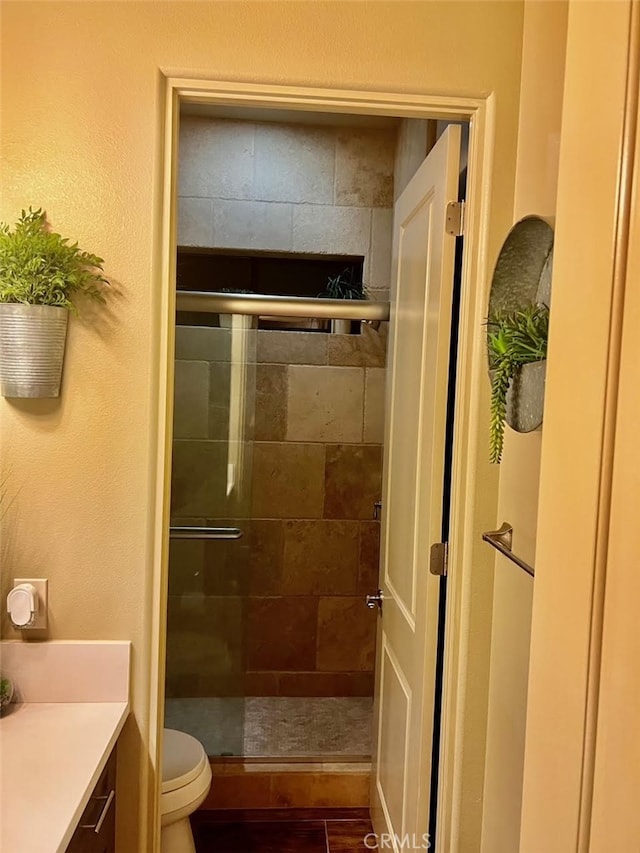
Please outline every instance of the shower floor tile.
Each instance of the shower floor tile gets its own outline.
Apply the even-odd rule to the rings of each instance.
[[[209,756],[232,755],[242,755],[244,746],[244,728],[245,700],[237,698],[168,698],[165,703],[165,727],[189,733],[201,742]]]
[[[324,756],[367,756],[371,754],[371,741],[373,702],[372,698],[350,697],[301,698],[297,697],[250,697],[245,699],[231,698],[191,698],[167,699],[165,709],[165,726],[188,732],[201,741],[210,756],[231,755],[274,758]]]

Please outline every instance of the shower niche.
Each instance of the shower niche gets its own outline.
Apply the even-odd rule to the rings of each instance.
[[[348,292],[355,298],[365,298],[366,292],[363,283],[364,257],[344,255],[315,255],[307,253],[254,252],[178,247],[176,284],[178,291],[219,292],[273,296],[317,298],[330,295],[327,290],[331,282],[349,282]],[[256,327],[266,329],[332,331],[335,327],[331,320],[312,317],[305,318],[263,315],[257,318]],[[177,323],[201,325],[219,325],[227,320],[214,313],[199,313],[178,311]],[[352,322],[343,328],[348,334],[360,334],[360,323]],[[338,284],[338,292],[343,293],[347,288]]]

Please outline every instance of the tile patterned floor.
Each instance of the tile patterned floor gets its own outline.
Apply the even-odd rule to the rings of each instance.
[[[245,699],[231,698],[199,698],[167,699],[166,704],[166,725],[189,733],[201,741],[211,757],[225,754],[272,758],[322,756],[364,756],[371,755],[372,699],[357,697],[302,698],[280,697],[250,697]]]
[[[198,812],[192,819],[196,853],[361,853],[374,848],[372,839],[364,840],[373,831],[369,819],[348,820],[319,819],[318,813],[303,820],[293,812],[291,820],[276,820],[258,819],[241,822],[221,821],[214,813]]]

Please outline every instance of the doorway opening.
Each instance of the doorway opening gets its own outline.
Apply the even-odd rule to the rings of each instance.
[[[385,384],[387,322],[375,328],[354,321],[333,335],[327,321],[282,318],[183,312],[177,307],[171,529],[205,528],[201,539],[172,538],[170,547],[165,720],[168,727],[188,732],[201,741],[214,764],[230,759],[299,762],[340,762],[341,784],[350,786],[341,805],[367,806],[372,743],[377,616],[364,602],[379,587]],[[306,113],[284,122],[265,113],[261,121],[185,113],[179,128],[177,291],[252,293],[319,297],[324,281],[347,270],[369,299],[384,300],[390,294],[393,205],[446,127],[445,122],[377,118],[351,125],[352,116]],[[240,529],[240,539],[212,539],[208,528]],[[440,695],[442,670],[441,660],[434,689]],[[432,785],[432,816],[435,822],[436,785]],[[441,623],[446,609],[442,582]]]
[[[381,371],[381,378],[383,378],[384,370],[384,366],[380,365],[373,367],[362,362],[355,365],[351,363],[344,365],[312,361],[310,364],[292,364],[283,359],[283,357],[278,357],[278,359],[271,362],[261,362],[264,364],[281,368],[293,369],[293,374],[298,373],[300,378],[304,379],[303,375],[307,368],[321,368],[323,367],[336,369],[343,367],[349,370],[361,370],[363,373],[363,395],[366,395],[367,375],[367,371]],[[212,526],[212,522],[219,524],[223,521],[234,521],[239,522],[248,520],[242,514],[242,512],[238,512],[235,519],[227,518],[220,519],[215,513],[208,514],[198,514],[194,511],[191,516],[182,514],[178,517],[181,522],[186,522],[190,524],[200,524],[204,526]],[[325,444],[324,450],[325,460],[326,462],[327,448],[326,444],[348,445],[360,452],[359,444],[367,444],[367,442],[351,439],[338,438],[336,441],[311,441],[307,442],[314,445]],[[244,327],[245,331],[244,336],[246,345],[245,350],[245,357],[252,345],[250,341],[253,333],[261,331],[256,329],[246,328],[251,325],[244,322],[244,318],[239,318],[233,317],[231,328],[235,325]],[[322,522],[331,522],[335,521],[340,522],[358,522],[359,527],[363,527],[365,524],[370,525],[375,524],[374,519],[361,517],[344,519],[340,518],[325,518],[314,516],[314,520],[318,520]],[[295,430],[289,433],[289,423],[285,419],[284,434],[284,440],[277,440],[265,441],[265,444],[283,444],[287,443],[287,432],[292,436],[292,443],[305,445],[307,439],[298,437],[298,441],[293,441],[293,436],[297,435]],[[292,671],[287,669],[277,670],[268,670],[255,670],[261,673],[261,678],[266,672],[269,677],[262,680],[263,685],[269,681],[274,684],[273,674],[276,673],[275,682],[277,685],[281,679],[280,672],[290,676]],[[273,521],[284,522],[283,526],[287,525],[287,532],[289,532],[289,527],[293,528],[297,522],[307,522],[311,519],[305,518],[283,518],[277,517],[275,518],[262,518],[257,521]],[[337,335],[333,336],[324,332],[321,334],[316,333],[309,333],[314,335],[317,341],[322,338],[326,338],[327,344],[327,349],[332,348],[334,349],[343,342],[337,340],[343,336]],[[238,471],[231,473],[227,463],[226,471],[223,471],[222,481],[226,478],[226,482],[222,483],[223,488],[227,490],[230,488],[230,483],[233,485],[237,484]],[[241,624],[242,632],[246,632],[247,626],[249,622],[249,610],[256,605],[251,604],[246,611],[240,613],[239,617],[235,622],[236,627]],[[246,447],[246,441],[243,450],[245,454],[244,458],[245,462],[249,459],[254,465],[256,460],[256,454],[255,441],[253,448]],[[286,577],[288,583],[295,585],[300,579],[295,570],[288,573],[283,569],[283,577]],[[341,698],[350,699],[358,699],[369,698],[365,696],[352,696],[338,697],[331,695],[329,696],[320,696],[311,698],[335,700]],[[215,370],[213,367],[213,362],[208,362],[208,368],[207,372],[209,377],[209,390],[212,386],[212,383],[217,383],[214,378]],[[351,536],[351,545],[347,547],[347,551],[350,546],[353,552],[353,540],[357,538],[357,550],[359,556],[362,545],[362,537],[361,530],[357,537]],[[363,669],[345,670],[336,668],[334,671],[327,670],[333,675],[339,672],[342,676],[346,671],[347,675],[353,672],[360,673],[368,671]],[[251,571],[247,577],[246,570],[239,572],[240,576],[237,581],[239,584],[251,582]],[[345,124],[345,117],[347,122],[353,117],[351,116],[346,117],[342,114],[334,114],[329,120],[337,116],[338,122],[338,126],[344,128]],[[346,750],[343,755],[350,759],[368,758],[366,754],[360,754]],[[260,361],[256,356],[255,363],[249,368],[249,374],[253,372],[255,378],[260,371]],[[193,610],[191,613],[184,614],[183,625],[189,624],[192,627],[194,623],[193,618],[195,614]],[[353,597],[361,597],[361,593],[357,585],[359,581],[358,577],[359,569],[359,564],[355,571],[355,578],[356,588]],[[314,590],[306,590],[298,595],[299,599],[307,598],[314,598]],[[309,697],[291,696],[261,696],[252,698],[270,698],[298,699]],[[289,752],[287,758],[295,760],[308,758],[309,756],[305,754],[297,755],[293,752]],[[363,408],[362,413],[363,422],[361,434],[364,440],[364,430],[365,428],[364,421],[366,417],[366,407],[363,401]],[[244,696],[216,697],[206,697],[209,698],[220,698],[241,699],[245,702],[245,710],[246,708],[246,699],[251,697]],[[290,555],[295,549],[295,545],[290,543],[297,541],[294,535],[290,540],[288,550]],[[264,753],[259,757],[272,760],[274,756],[270,753],[267,748]],[[254,115],[252,118],[255,122],[255,113],[260,113],[261,118],[267,114],[263,109],[253,109]],[[192,471],[196,470],[200,467],[197,462],[192,460],[186,467],[190,466]],[[331,598],[331,595],[324,595],[324,591],[321,586],[317,596],[320,600],[324,597]],[[343,612],[340,622],[334,621],[333,625],[338,627],[345,622],[345,615]],[[379,335],[380,330],[373,329],[369,329],[369,341],[371,341],[371,334]],[[264,598],[276,599],[286,597],[281,595],[265,595]],[[231,658],[227,653],[229,649],[225,649],[222,655],[228,663]],[[304,381],[299,383],[304,389],[308,389],[312,387],[309,383]],[[318,637],[316,633],[315,642],[315,653],[317,662],[318,646]],[[171,566],[170,564],[169,575],[169,582],[170,600],[172,595],[171,590]],[[237,123],[237,114],[231,119],[228,118],[230,112],[227,110],[226,120],[230,120]],[[269,392],[261,398],[263,402],[267,399],[271,399],[273,395]],[[191,511],[197,509],[192,505],[190,510],[188,500],[182,510],[188,509]],[[194,367],[187,368],[194,373],[199,369],[201,373],[205,372],[200,368]],[[211,397],[209,397],[209,404],[207,407],[207,419],[211,410]],[[230,617],[230,608],[224,608],[225,618]],[[352,595],[350,587],[349,592],[337,597],[347,598]],[[189,639],[182,643],[183,652],[189,644]],[[274,335],[281,334],[289,336],[291,333],[285,332],[285,333],[270,331]],[[342,399],[345,395],[339,394],[334,397],[334,401]],[[244,749],[244,743],[243,746],[239,748],[236,754],[239,758],[242,754],[241,749]],[[265,451],[258,449],[257,454],[259,465],[260,463],[260,454]],[[318,246],[315,251],[318,253],[322,253],[324,247]],[[247,417],[246,408],[241,415],[236,415],[236,417]],[[302,550],[307,554],[312,552],[313,548],[309,549],[307,542],[306,551]],[[370,224],[368,237],[370,238],[372,234],[373,226]],[[168,643],[171,644],[171,629],[169,626]],[[257,420],[257,416],[258,409],[256,408],[253,415],[254,421]],[[284,620],[275,620],[280,627],[284,624]],[[177,223],[180,230],[181,217],[179,213]],[[203,435],[201,439],[192,439],[205,441],[209,439],[208,433],[206,439]],[[310,669],[304,671],[307,675],[315,671]],[[377,298],[381,298],[384,294],[380,292],[376,294]],[[327,484],[327,474],[325,469],[324,483]],[[241,656],[249,653],[248,649],[244,649]],[[181,598],[183,594],[178,592],[175,598]],[[176,383],[176,401],[178,397],[178,386]],[[229,378],[229,388],[233,383],[233,379]],[[204,575],[198,575],[203,583],[204,581]],[[355,623],[353,620],[348,624],[351,628]],[[371,288],[374,290],[383,291],[382,287],[378,288]],[[220,440],[224,443],[225,439],[229,444],[228,437]],[[409,117],[405,117],[402,121],[410,121]],[[299,409],[304,409],[305,403],[303,402]],[[170,608],[176,602],[169,601]],[[350,664],[353,664],[355,658],[351,657]],[[169,697],[178,699],[183,698],[191,698],[189,697],[178,697]],[[257,342],[255,345],[255,353],[257,357]],[[327,755],[333,754],[324,752],[325,761]],[[257,251],[271,251],[268,249],[260,249]],[[266,466],[272,471],[274,470],[273,466]],[[320,622],[316,621],[316,632]],[[365,254],[365,268],[366,270],[367,257]],[[243,633],[242,636],[250,637],[247,633]],[[245,658],[245,663],[242,665],[245,666],[249,658]],[[278,120],[281,120],[282,114],[277,116]],[[246,374],[242,380],[246,384]],[[222,383],[218,383],[217,388],[222,387]],[[233,359],[230,359],[228,363],[233,364]],[[321,674],[325,674],[325,670],[320,670]],[[327,114],[323,114],[326,120],[328,118]],[[370,223],[374,218],[372,212]],[[174,456],[174,473],[176,470]],[[349,614],[346,614],[346,619],[349,620]],[[252,228],[247,229],[253,234]],[[275,205],[278,202],[268,202]],[[364,606],[361,600],[359,606]],[[400,120],[396,118],[394,119],[397,123]],[[203,429],[202,422],[199,428]],[[317,604],[319,609],[321,601]],[[231,212],[227,205],[228,213]],[[237,247],[224,247],[227,248],[239,248]],[[252,336],[257,340],[257,335]],[[180,242],[180,234],[177,242]],[[278,251],[277,247],[272,251]],[[236,320],[242,320],[242,322],[236,322]],[[192,359],[197,362],[200,359]],[[287,404],[290,399],[287,396]],[[175,410],[177,415],[178,410],[177,407]],[[378,502],[372,500],[372,504]],[[234,509],[240,509],[237,505]],[[274,689],[280,690],[279,686]],[[228,198],[223,201],[230,201]],[[263,330],[268,333],[270,330]],[[176,366],[176,369],[183,369]],[[193,327],[198,329],[203,327]],[[356,358],[361,357],[356,354]],[[249,554],[249,559],[251,562],[251,557]],[[218,648],[220,651],[220,646],[218,643]],[[202,115],[198,116],[201,120]],[[240,201],[239,198],[234,201]],[[310,207],[314,205],[309,203]],[[359,254],[354,251],[353,254]],[[387,286],[389,280],[387,277]],[[299,332],[296,334],[305,334]],[[190,359],[181,359],[185,361]],[[202,403],[201,405],[201,414],[202,412]],[[215,403],[212,408],[215,409]],[[341,576],[340,583],[343,580]],[[245,670],[246,673],[251,670]],[[240,588],[237,586],[236,591]],[[254,655],[259,653],[253,652]],[[474,108],[478,108],[476,104]],[[344,601],[340,603],[344,605]],[[207,625],[211,625],[210,621]],[[249,421],[252,419],[249,416]],[[282,424],[279,428],[282,429]],[[190,495],[193,496],[193,491]],[[302,603],[299,600],[298,604]],[[254,656],[253,660],[257,659]],[[187,410],[182,409],[183,412]],[[192,575],[195,577],[196,573]],[[221,750],[225,752],[228,750]],[[274,119],[276,116],[272,116]],[[360,337],[366,337],[363,335]],[[187,630],[185,633],[188,634]],[[357,116],[354,112],[356,118]]]

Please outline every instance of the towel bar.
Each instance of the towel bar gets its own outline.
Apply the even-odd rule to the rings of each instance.
[[[498,530],[485,532],[481,538],[521,568],[532,577],[536,576],[534,568],[512,552],[512,544],[513,528],[508,522],[504,522]]]

